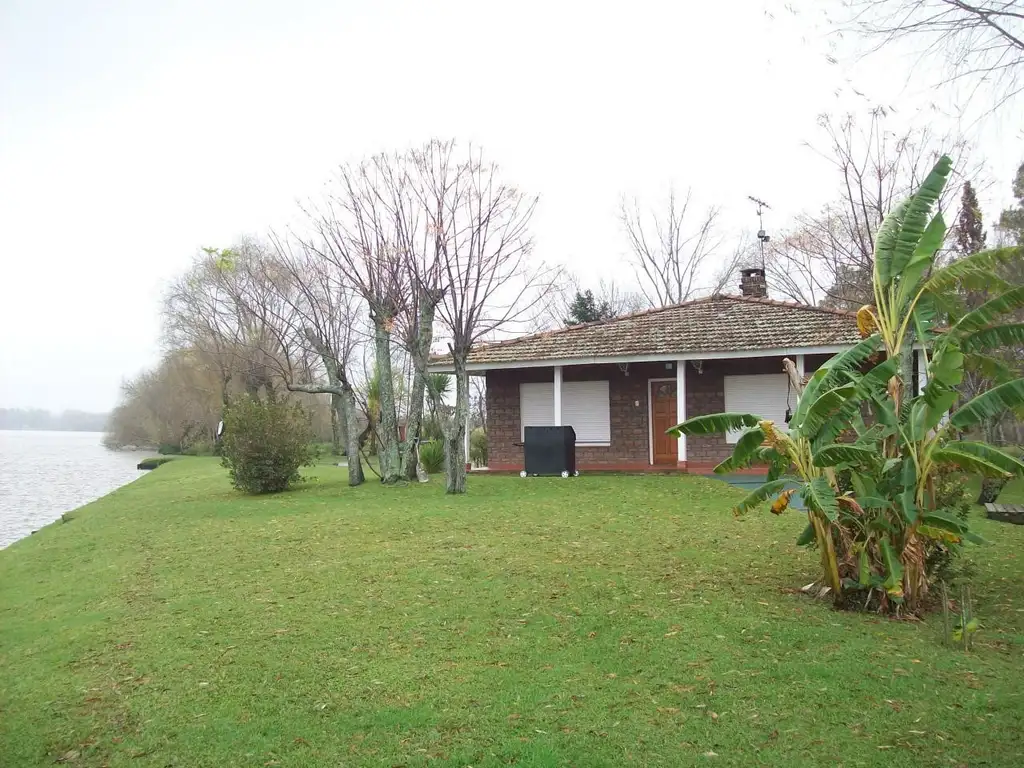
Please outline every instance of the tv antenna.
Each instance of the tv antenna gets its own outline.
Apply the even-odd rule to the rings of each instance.
[[[754,196],[748,196],[749,200],[756,204],[759,223],[759,229],[757,233],[757,237],[760,245],[761,265],[763,271],[765,268],[765,257],[764,253],[765,245],[770,239],[763,226],[763,212],[765,209],[770,210],[770,205],[766,202]]]

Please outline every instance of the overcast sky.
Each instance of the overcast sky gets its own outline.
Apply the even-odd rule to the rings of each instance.
[[[159,298],[168,278],[185,269],[200,245],[226,246],[240,234],[261,232],[294,219],[297,199],[315,195],[339,162],[444,136],[478,143],[524,188],[542,199],[534,227],[539,257],[597,277],[630,277],[615,211],[620,195],[663,196],[671,183],[721,207],[729,233],[756,226],[749,194],[771,201],[768,229],[778,231],[794,213],[826,203],[835,184],[826,163],[805,144],[821,142],[816,116],[896,104],[900,118],[950,123],[951,105],[930,79],[908,78],[909,53],[892,51],[858,61],[848,40],[837,65],[827,61],[830,44],[819,10],[792,15],[776,0],[733,0],[725,9],[716,3],[416,2],[214,0],[165,2],[78,0],[0,0],[0,231],[3,235],[0,283],[0,406],[107,410],[115,404],[121,379],[156,361],[159,354]],[[1024,157],[1024,136],[1006,116],[958,123],[982,144],[993,184],[982,203],[1007,204],[1012,171]]]

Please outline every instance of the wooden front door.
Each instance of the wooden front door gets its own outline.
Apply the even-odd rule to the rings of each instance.
[[[653,452],[653,461],[654,465],[663,464],[677,465],[677,439],[665,434],[666,430],[677,424],[677,386],[675,381],[651,381],[649,394],[651,405]]]

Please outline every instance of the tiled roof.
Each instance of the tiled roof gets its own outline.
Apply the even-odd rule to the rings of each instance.
[[[468,362],[472,365],[495,365],[533,361],[649,355],[751,351],[855,344],[859,339],[855,313],[750,297],[718,295],[616,318],[479,346],[471,352]],[[445,357],[434,361],[443,365]]]

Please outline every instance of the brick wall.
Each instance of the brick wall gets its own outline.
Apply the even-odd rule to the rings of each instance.
[[[664,363],[630,364],[628,377],[615,365],[573,366],[562,369],[564,381],[609,380],[611,443],[608,447],[582,446],[577,448],[577,463],[581,468],[642,469],[649,466],[648,380],[652,378],[675,378],[675,367],[667,368]],[[486,375],[490,468],[501,470],[520,470],[524,464],[521,438],[519,383],[553,381],[552,368],[489,370]],[[687,416],[694,416],[724,411],[724,375],[782,373],[782,358],[752,358],[748,359],[703,361],[701,374],[687,362],[686,385]],[[706,469],[731,455],[733,445],[727,443],[723,434],[687,438],[687,459],[692,468]],[[816,369],[827,357],[806,359],[807,374]]]
[[[563,368],[563,381],[609,380],[611,446],[579,446],[576,452],[578,466],[614,469],[643,468],[649,466],[647,379],[658,377],[675,377],[674,368],[667,371],[664,364],[630,364],[628,377],[615,365],[574,366]],[[510,369],[486,372],[487,396],[489,465],[495,469],[521,469],[523,465],[523,448],[514,444],[522,441],[519,407],[520,402],[519,385],[524,382],[553,381],[553,371],[549,368],[537,369]]]

